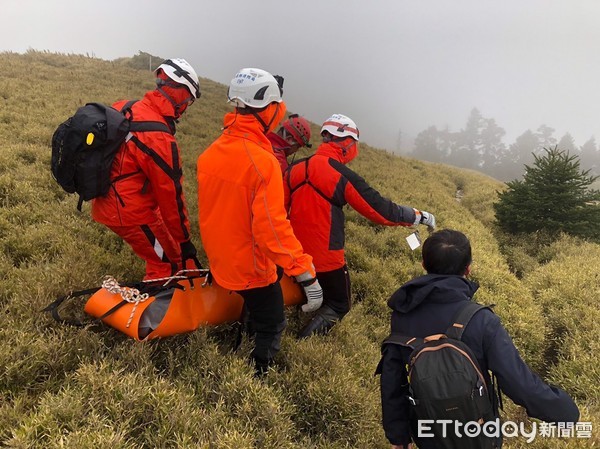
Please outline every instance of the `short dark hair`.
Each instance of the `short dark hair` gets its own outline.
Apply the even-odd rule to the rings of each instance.
[[[425,240],[422,250],[423,265],[428,274],[434,274],[464,275],[468,266],[471,264],[472,256],[470,243],[467,237],[461,232],[449,229],[443,229],[432,234]]]

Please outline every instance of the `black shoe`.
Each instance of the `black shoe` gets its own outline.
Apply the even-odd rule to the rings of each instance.
[[[257,359],[258,358],[253,358],[254,362],[255,370],[254,378],[261,378],[265,376],[268,372],[270,368],[273,364],[273,360],[272,359],[265,362],[265,361]]]
[[[317,312],[310,322],[299,332],[298,337],[300,339],[304,339],[309,337],[312,335],[326,335],[329,331],[341,318],[337,312],[326,306],[322,306]]]

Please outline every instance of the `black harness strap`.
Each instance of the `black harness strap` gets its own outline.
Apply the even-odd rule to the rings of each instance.
[[[70,293],[57,299],[42,310],[42,312],[50,312],[55,321],[64,324],[80,327],[97,324],[101,322],[101,321],[114,313],[129,302],[123,300],[118,303],[107,311],[101,316],[92,320],[85,322],[78,320],[65,318],[60,316],[58,308],[67,300],[71,300],[77,297],[95,293],[103,287],[96,287]]]
[[[142,142],[134,135],[132,135],[130,140],[143,152],[152,158],[153,161],[174,181],[178,180],[182,175],[182,170],[179,168],[173,168],[159,155],[151,148]]]
[[[75,292],[71,292],[64,296],[60,297],[54,301],[42,310],[42,312],[50,312],[52,317],[58,322],[71,325],[78,326],[83,326],[87,324],[77,320],[69,320],[64,318],[59,315],[58,308],[65,300],[69,299],[73,299],[77,297],[97,292],[102,287],[95,287]]]
[[[316,186],[310,181],[308,172],[309,166],[309,161],[312,156],[311,156],[303,160],[305,165],[305,179],[294,187],[292,188],[291,184],[291,169],[289,169],[290,173],[287,178],[288,184],[290,191],[290,208],[293,195],[298,189],[304,185],[308,185],[314,189],[319,195],[331,204],[335,206],[340,207],[338,204],[334,203],[334,201],[326,195]],[[302,161],[298,161],[295,165]]]
[[[178,148],[176,142],[171,142],[171,156],[173,163],[173,171],[180,174],[176,179],[172,179],[175,185],[176,195],[176,201],[180,224],[184,239],[188,240],[190,237],[186,223],[185,206],[183,198],[183,188],[181,180],[182,178],[182,167],[180,163]],[[185,264],[185,260],[181,262]]]

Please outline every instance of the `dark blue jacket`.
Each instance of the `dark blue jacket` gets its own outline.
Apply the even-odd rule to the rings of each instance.
[[[501,324],[498,316],[488,309],[482,309],[475,314],[465,329],[461,340],[473,351],[483,372],[487,375],[490,370],[497,378],[499,387],[513,402],[524,407],[529,416],[549,422],[576,422],[579,417],[579,410],[569,395],[560,389],[544,383],[523,361],[507,332]],[[392,295],[387,304],[392,309],[391,332],[407,336],[424,337],[445,332],[465,301],[471,301],[478,286],[462,276],[429,274],[415,279],[405,284]],[[385,345],[381,365],[381,390],[384,431],[391,444],[408,444],[410,440],[410,429],[409,416],[408,387],[405,369],[411,350],[395,345]],[[431,439],[422,439],[416,443],[423,449],[433,448]]]

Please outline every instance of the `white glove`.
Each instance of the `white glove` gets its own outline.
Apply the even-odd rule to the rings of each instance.
[[[421,211],[421,215],[420,224],[426,225],[429,228],[430,232],[434,230],[436,226],[436,222],[435,217],[434,215],[430,213],[425,211]]]
[[[316,277],[313,277],[308,271],[295,277],[296,281],[302,286],[307,300],[307,304],[304,304],[301,308],[303,312],[307,313],[315,311],[321,307],[323,300],[323,294],[322,289]]]

